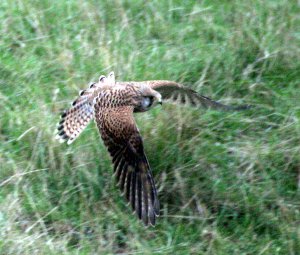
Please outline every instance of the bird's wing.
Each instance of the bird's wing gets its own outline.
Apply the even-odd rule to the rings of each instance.
[[[215,101],[207,97],[203,96],[199,94],[195,91],[182,85],[175,82],[163,80],[159,80],[155,81],[147,81],[146,83],[153,89],[157,91],[161,94],[163,99],[176,103],[187,104],[197,107],[211,108],[223,110],[227,111],[228,110],[242,110],[250,107],[247,105],[239,106],[235,106],[225,105]]]
[[[102,138],[111,156],[114,167],[114,171],[119,187],[124,194],[127,200],[131,205],[132,209],[143,222],[146,225],[150,224],[155,225],[156,216],[159,216],[159,203],[156,189],[151,170],[148,161],[144,152],[142,138],[135,123],[133,116],[133,107],[129,106],[126,106],[111,108],[100,107],[97,97],[95,104],[95,119]]]

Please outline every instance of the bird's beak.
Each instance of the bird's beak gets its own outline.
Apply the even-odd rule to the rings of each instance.
[[[162,97],[160,93],[156,93],[158,94],[154,97],[156,97],[157,104],[158,104],[162,105]]]

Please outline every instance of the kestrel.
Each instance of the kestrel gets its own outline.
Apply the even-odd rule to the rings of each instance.
[[[224,110],[240,110],[248,107],[244,106],[235,107],[221,104],[199,94],[193,90],[175,82],[171,81],[163,80],[120,82],[115,82],[115,77],[113,71],[107,77],[100,76],[99,81],[91,84],[88,89],[81,91],[78,98],[73,102],[71,107],[62,114],[57,130],[57,138],[62,142],[72,143],[79,135],[94,117],[98,128],[100,132],[101,137],[111,156],[115,175],[120,188],[133,210],[145,225],[155,225],[156,218],[159,214],[159,202],[156,188],[151,169],[144,150],[143,141],[135,122],[133,112],[144,112],[159,104],[166,100],[183,104],[189,104],[196,107],[201,106],[207,108],[214,108]]]

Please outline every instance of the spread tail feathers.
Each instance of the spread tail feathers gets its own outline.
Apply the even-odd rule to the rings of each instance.
[[[79,135],[93,118],[94,114],[93,99],[95,96],[95,92],[104,84],[108,84],[112,85],[115,84],[115,77],[114,72],[111,72],[108,77],[101,75],[98,83],[94,82],[90,84],[88,88],[79,92],[79,97],[72,103],[72,107],[64,112],[61,116],[61,120],[58,125],[56,138],[63,142],[67,141],[68,144],[71,144]]]
[[[89,101],[87,100],[81,100],[83,101],[79,101],[75,104],[69,109],[63,112],[61,116],[61,120],[58,125],[56,138],[60,140],[60,142],[65,142],[65,141],[69,144],[70,144],[75,140],[88,124],[93,117],[93,108]]]

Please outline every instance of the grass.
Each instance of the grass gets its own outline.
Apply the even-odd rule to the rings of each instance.
[[[242,1],[159,1],[92,1],[17,1],[3,0],[0,4],[0,169],[0,254],[291,254],[295,255],[300,253],[300,88],[300,36],[296,29],[299,25],[299,3],[290,0]],[[63,145],[54,140],[53,133],[60,113],[90,81],[111,70],[115,71],[119,80],[169,79],[180,82],[211,98],[232,104],[251,104],[256,106],[250,111],[226,113],[164,105],[147,113],[135,115],[145,142],[146,151],[156,179],[162,210],[156,228],[146,228],[131,214],[114,183],[110,159],[93,124],[71,146]]]

